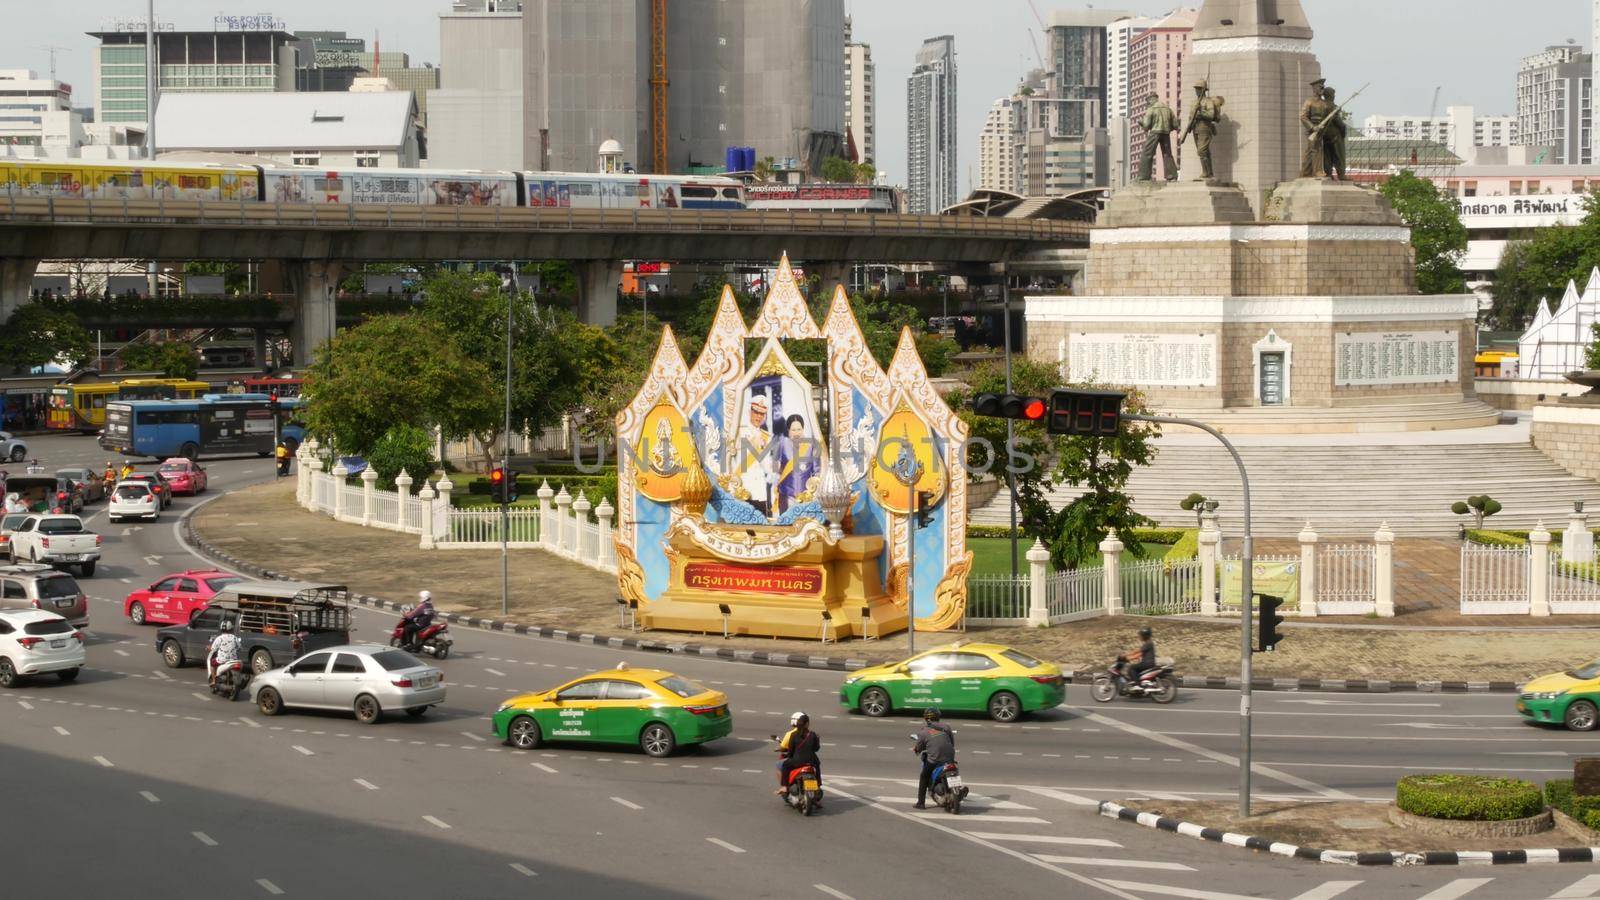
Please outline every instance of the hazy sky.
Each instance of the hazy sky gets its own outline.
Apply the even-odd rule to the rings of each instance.
[[[1515,112],[1515,72],[1519,58],[1570,38],[1590,48],[1591,2],[1573,0],[1301,0],[1316,33],[1313,45],[1326,75],[1345,98],[1368,80],[1373,83],[1352,107],[1358,119],[1369,113],[1426,114],[1436,87],[1443,87],[1438,105],[1471,104],[1481,113],[1510,114]],[[871,44],[877,68],[879,166],[896,183],[903,181],[905,169],[905,81],[922,38],[948,33],[957,36],[961,183],[964,194],[977,167],[977,138],[990,103],[1011,91],[1022,71],[1035,63],[1028,29],[1039,30],[1027,0],[844,0],[854,19],[855,39]],[[449,8],[449,0],[269,0],[238,5],[207,0],[157,0],[157,20],[175,22],[179,29],[206,30],[219,9],[231,14],[274,13],[293,30],[343,30],[369,38],[380,29],[385,48],[410,53],[413,63],[438,62],[438,12]],[[144,17],[145,0],[75,0],[69,3],[30,3],[25,15],[0,33],[0,66],[49,71],[51,44],[57,47],[57,76],[74,85],[78,105],[92,102],[92,39],[84,35],[104,17]],[[1175,0],[1125,0],[1119,3],[1066,3],[1032,0],[1047,21],[1051,10],[1096,6],[1159,15],[1175,7]]]

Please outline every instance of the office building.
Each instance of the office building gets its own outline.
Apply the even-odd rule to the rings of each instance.
[[[1180,123],[1185,123],[1192,106],[1192,85],[1185,84],[1184,65],[1191,46],[1190,36],[1199,10],[1179,9],[1144,30],[1131,42],[1128,53],[1130,109],[1128,134],[1129,160],[1136,160],[1135,152],[1141,152],[1146,136],[1139,123],[1148,104],[1146,98],[1151,94],[1157,95],[1174,110]],[[1167,176],[1164,160],[1158,153],[1153,177],[1160,179]],[[1181,161],[1183,148],[1176,133],[1172,136],[1174,156]]]
[[[157,107],[158,158],[171,154],[230,154],[266,159],[285,164],[329,168],[414,168],[421,164],[423,154],[415,102],[410,92],[300,92],[220,94],[181,93],[165,96]]]
[[[193,92],[214,93],[247,93],[295,90],[297,57],[293,35],[281,30],[225,31],[156,31],[155,38],[159,73],[158,95]],[[96,117],[100,123],[130,125],[143,129],[148,120],[145,34],[143,21],[120,23],[118,27],[128,29],[88,32],[100,42],[93,54]]]
[[[852,41],[850,18],[846,16],[845,25],[846,40],[844,82],[847,130],[856,147],[858,161],[873,161],[877,160],[875,134],[876,108],[876,68],[872,58],[870,45]]]
[[[912,214],[933,214],[953,204],[957,201],[957,96],[956,63],[953,35],[943,35],[925,40],[917,53],[913,70],[907,80],[908,208]]]
[[[1367,137],[1431,143],[1446,147],[1459,157],[1467,159],[1475,147],[1507,147],[1517,145],[1517,118],[1513,116],[1477,116],[1472,106],[1450,106],[1444,116],[1409,116],[1369,115],[1364,119],[1362,130]]]
[[[844,155],[844,0],[682,0],[666,5],[661,45],[665,56],[666,99],[662,154],[665,168],[672,173],[723,162],[728,146],[752,146],[758,155],[817,171],[826,157]],[[653,55],[651,4],[648,0],[525,0],[522,13],[525,157],[530,168],[587,171],[595,167],[597,149],[606,140],[618,140],[626,160],[642,171],[652,169],[654,114],[651,86]]]
[[[1523,145],[1552,147],[1554,155],[1550,161],[1559,164],[1586,164],[1592,162],[1592,56],[1573,44],[1547,47],[1544,51],[1524,58],[1517,74],[1517,142]]]
[[[364,39],[348,36],[344,31],[301,31],[295,33],[299,60],[296,70],[296,90],[308,92],[350,91],[361,78],[387,79],[389,89],[414,93],[422,123],[426,126],[431,92],[441,85],[441,71],[430,64],[412,66],[409,54],[395,50],[384,52],[376,42],[370,51]]]
[[[1019,137],[1023,132],[1020,122],[1023,103],[1017,96],[996,99],[992,104],[979,137],[979,159],[978,182],[973,188],[1019,192],[1020,180],[1020,147]]]
[[[450,11],[439,14],[441,85],[430,94],[429,167],[445,169],[524,169],[523,101],[523,48],[521,3],[500,0],[457,0]]]
[[[83,116],[71,106],[71,85],[48,78],[41,78],[29,69],[14,70],[0,70],[0,146],[38,148],[42,150],[63,151],[78,147],[85,142]]]
[[[1139,16],[1124,16],[1116,19],[1106,26],[1107,38],[1107,121],[1139,117],[1142,105],[1131,94],[1129,54],[1133,41],[1158,22],[1159,18]]]

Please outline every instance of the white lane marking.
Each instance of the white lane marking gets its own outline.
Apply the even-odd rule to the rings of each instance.
[[[1474,878],[1472,879],[1456,879],[1419,898],[1419,900],[1455,900],[1492,881],[1492,878]]]
[[[815,889],[829,896],[836,898],[836,900],[855,900],[852,897],[825,884],[818,883],[813,885]]]
[[[533,877],[537,874],[535,871],[520,863],[510,863],[509,867],[515,871],[525,876]]]
[[[1371,702],[1360,700],[1310,699],[1294,699],[1287,698],[1277,700],[1277,702],[1287,704],[1328,705],[1357,705],[1363,707],[1431,707],[1438,708],[1443,704],[1423,702],[1419,703],[1405,702],[1394,703],[1388,702]]]
[[[1362,881],[1329,881],[1297,896],[1292,900],[1330,900],[1363,883]]]
[[[70,732],[62,726],[57,725],[53,727],[55,732],[63,736],[69,736]]]
[[[431,815],[422,815],[423,820],[442,830],[448,830],[452,827],[443,821]]]
[[[18,703],[23,709],[31,711],[35,708],[26,701],[19,700]]]
[[[92,758],[102,766],[108,768],[113,768],[114,766],[112,762],[104,756],[97,755]]]
[[[1243,895],[1137,882],[1104,879],[1102,883],[1114,887],[1146,893],[1161,894],[1193,900],[1254,900],[1254,898]]]
[[[486,738],[470,732],[464,731],[459,733],[476,742],[482,743]]]
[[[292,745],[292,749],[304,755],[309,756],[315,755],[312,751],[300,745]]]
[[[158,565],[162,557],[158,555],[148,555],[143,558],[146,564],[153,567]]]
[[[1151,860],[1110,859],[1099,857],[1058,856],[1043,854],[1034,854],[1041,861],[1066,865],[1101,866],[1152,869],[1172,871],[1196,871],[1191,867],[1179,863]]]
[[[1142,727],[1126,723],[1098,713],[1088,713],[1086,718],[1181,750],[1237,767],[1239,763],[1238,758]],[[1320,794],[1328,799],[1355,800],[1355,796],[1261,764],[1252,764],[1253,772]]]
[[[1050,835],[1034,835],[991,832],[970,832],[973,836],[989,840],[1083,846],[1093,846],[1111,848],[1121,848],[1122,844],[1106,839],[1069,837]]]
[[[373,791],[379,790],[379,787],[364,779],[360,778],[355,778],[354,781],[366,789]]]
[[[620,797],[612,796],[611,800],[628,809],[637,811],[642,809],[643,807],[639,805]]]
[[[202,831],[195,831],[190,833],[201,843],[206,846],[211,847],[218,846],[218,842]]]
[[[1594,896],[1596,892],[1600,892],[1600,875],[1588,875],[1559,892],[1550,896],[1552,900],[1571,900],[1571,898],[1589,898]]]
[[[544,764],[535,762],[531,764],[531,766],[549,774],[557,774],[558,770]]]
[[[125,657],[129,657],[131,655],[127,652],[119,648],[113,648],[113,652],[121,656]]]
[[[271,895],[283,895],[284,891],[269,880],[264,878],[258,878],[255,882]]]
[[[489,668],[485,668],[484,671],[488,673],[501,677],[505,677],[505,673],[495,669]]]
[[[746,852],[744,849],[718,838],[712,837],[707,837],[706,840],[713,844],[721,847],[734,853],[742,853]]]
[[[191,692],[191,696],[195,697],[205,702],[209,702],[210,698],[206,695],[196,691],[195,692]]]
[[[992,815],[977,813],[975,810],[974,814],[980,816],[982,822],[1001,822],[1018,824],[1045,825],[1052,824],[1047,820],[1038,817],[1022,816]],[[913,812],[916,817],[926,817],[931,818],[945,817],[949,815],[943,811],[927,810]]]
[[[259,723],[248,717],[244,716],[241,716],[237,719],[250,727],[257,728],[263,727]]]
[[[152,670],[154,675],[158,678],[165,680],[171,680],[171,677],[164,672],[157,670]]]
[[[159,803],[160,801],[156,795],[149,791],[140,791],[139,793],[147,802],[154,803]]]

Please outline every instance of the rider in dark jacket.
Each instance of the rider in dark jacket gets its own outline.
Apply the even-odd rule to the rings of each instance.
[[[925,726],[917,735],[917,741],[913,751],[921,756],[922,766],[918,782],[918,797],[914,808],[923,809],[933,773],[938,766],[955,761],[955,746],[953,730],[941,722],[942,716],[938,708],[927,708],[923,714]]]
[[[787,791],[790,775],[795,769],[808,765],[813,767],[820,782],[820,737],[809,728],[809,716],[803,712],[796,712],[791,718],[791,730],[785,734],[778,748],[782,756],[779,767],[779,787],[776,793],[782,795]]]

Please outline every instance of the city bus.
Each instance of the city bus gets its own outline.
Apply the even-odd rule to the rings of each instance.
[[[124,455],[159,459],[255,453],[264,457],[273,453],[275,434],[296,446],[303,438],[303,427],[291,417],[301,404],[297,398],[279,401],[276,424],[271,398],[262,394],[208,394],[195,399],[176,400],[113,401],[106,406],[106,425],[100,439],[101,448]]]
[[[115,381],[101,381],[78,384],[58,384],[51,389],[45,425],[48,429],[92,434],[104,426],[106,405],[114,400],[175,399],[193,399],[209,391],[211,386],[203,382],[173,378],[138,378]]]
[[[255,393],[269,395],[275,395],[281,399],[301,397],[304,379],[297,375],[285,377],[264,376],[245,379],[243,383],[245,393]]]

